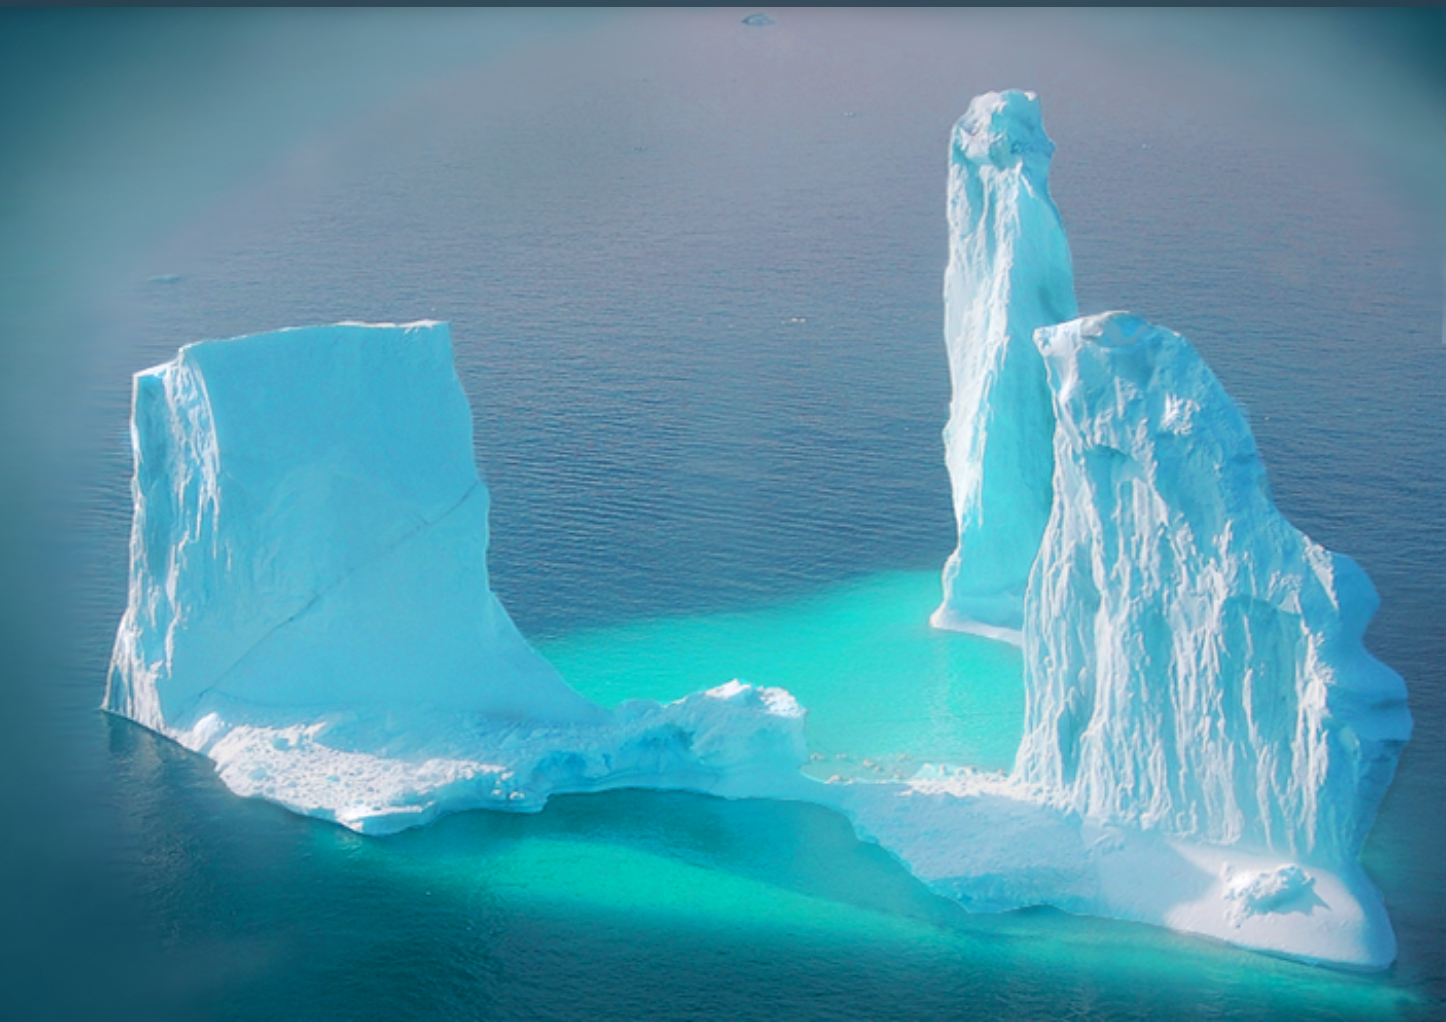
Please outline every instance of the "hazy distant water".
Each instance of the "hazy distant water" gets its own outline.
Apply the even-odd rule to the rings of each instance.
[[[451,75],[320,133],[112,275],[121,282],[95,312],[71,491],[73,650],[50,727],[95,842],[81,858],[100,905],[127,898],[136,939],[110,949],[76,938],[76,962],[108,957],[124,1003],[187,1017],[758,1017],[1363,1016],[1440,1010],[1446,911],[1438,806],[1446,795],[1446,552],[1442,350],[1441,253],[1370,153],[1273,122],[1215,72],[1094,47],[1008,19],[785,15],[763,30],[725,14],[626,19],[471,69],[455,56]],[[227,794],[202,760],[94,712],[123,593],[128,515],[127,377],[192,340],[338,320],[450,320],[493,503],[492,582],[522,628],[595,698],[668,697],[733,677],[793,688],[816,712],[810,740],[857,760],[916,744],[1004,766],[1019,723],[1005,699],[1018,653],[923,630],[930,583],[953,539],[940,437],[949,391],[940,327],[947,130],[975,92],[1017,84],[1039,90],[1057,154],[1052,185],[1071,237],[1082,309],[1129,308],[1187,335],[1248,409],[1282,510],[1313,537],[1362,561],[1384,597],[1371,646],[1408,679],[1418,730],[1366,854],[1403,943],[1395,972],[1363,979],[1282,963],[1143,928],[1039,912],[975,918],[934,897],[834,815],[811,807],[639,793],[560,799],[538,818],[467,814],[394,839],[368,840]],[[100,909],[54,904],[58,925]]]

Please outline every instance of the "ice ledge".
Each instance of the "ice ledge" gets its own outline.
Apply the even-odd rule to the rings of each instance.
[[[1047,904],[1068,912],[1142,923],[1209,938],[1246,949],[1317,964],[1364,970],[1386,969],[1396,958],[1396,940],[1378,891],[1356,863],[1325,868],[1272,854],[1182,840],[1084,818],[1051,803],[1048,792],[1011,777],[938,767],[909,781],[840,785],[820,800],[846,813],[861,836],[885,847],[928,887],[974,911],[994,912]]]
[[[803,739],[804,712],[787,692],[734,681],[665,705],[643,699],[626,702],[594,723],[547,725],[419,708],[403,714],[332,711],[269,712],[217,699],[192,728],[164,732],[186,747],[214,761],[219,778],[237,795],[266,799],[298,813],[337,823],[362,834],[387,834],[425,824],[446,813],[476,809],[539,812],[551,796],[634,787],[740,796],[781,789],[777,778],[794,777],[807,757]]]

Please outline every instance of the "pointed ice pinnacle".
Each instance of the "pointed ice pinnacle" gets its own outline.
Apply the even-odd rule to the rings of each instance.
[[[950,159],[948,212],[951,255],[945,278],[945,332],[953,389],[950,416],[944,435],[959,542],[943,572],[943,602],[932,618],[934,626],[1008,637],[1020,629],[1026,583],[1050,510],[1052,413],[1043,364],[1032,341],[1033,331],[1077,316],[1069,251],[1061,218],[1048,192],[1047,178],[1053,145],[1042,128],[1038,101],[1032,93],[1010,91],[977,96],[954,129]]]
[[[1369,579],[1354,562],[1309,540],[1276,511],[1247,421],[1208,367],[1181,336],[1117,311],[1042,329],[1034,336],[1048,371],[1055,412],[1053,509],[1030,581],[1025,620],[1026,721],[1016,774],[1062,793],[1063,803],[1089,817],[1217,844],[1267,851],[1334,866],[1354,864],[1411,730],[1404,681],[1365,650],[1362,636],[1378,601]]]

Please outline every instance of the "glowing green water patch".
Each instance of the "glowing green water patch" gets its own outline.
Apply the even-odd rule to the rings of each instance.
[[[1021,652],[1006,644],[931,628],[927,621],[940,596],[936,572],[877,574],[825,593],[746,612],[651,620],[581,632],[537,645],[578,691],[608,706],[638,696],[666,701],[737,678],[753,683],[786,688],[809,710],[807,732],[810,748],[824,759],[810,768],[815,774],[868,772],[879,776],[910,773],[910,763],[941,760],[993,769],[1010,767],[1021,737],[1023,713]]]

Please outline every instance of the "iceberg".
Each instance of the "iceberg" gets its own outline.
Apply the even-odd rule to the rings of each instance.
[[[1186,340],[1128,313],[1110,312],[1036,330],[1054,408],[1052,508],[1033,565],[1024,606],[1025,732],[1012,775],[930,764],[904,784],[855,785],[835,799],[859,832],[891,850],[921,881],[978,912],[1039,905],[1163,926],[1293,958],[1380,969],[1395,960],[1395,938],[1379,894],[1359,866],[1358,855],[1411,728],[1404,681],[1365,650],[1362,634],[1378,603],[1368,578],[1355,563],[1310,541],[1275,510],[1248,422]]]
[[[573,723],[599,719],[600,711],[577,695],[522,638],[489,587],[486,562],[488,495],[473,464],[470,408],[453,372],[448,331],[443,324],[417,324],[400,328],[347,325],[188,345],[174,361],[135,376],[132,435],[135,464],[129,603],[118,635],[107,707],[153,728],[191,728],[208,713],[243,706],[261,711],[301,706],[396,711],[422,704],[513,719]]]
[[[1023,779],[1055,789],[1072,809],[1093,818],[1219,844],[1271,851],[1330,866],[1355,861],[1411,728],[1404,681],[1364,649],[1363,634],[1378,602],[1368,577],[1351,559],[1326,550],[1292,527],[1274,507],[1247,420],[1184,338],[1123,312],[1077,319],[1036,333],[1056,405],[1054,508],[1031,575],[1025,622],[1026,722],[1016,770]]]
[[[949,261],[944,282],[945,332],[953,395],[944,437],[959,542],[943,572],[943,601],[931,620],[935,626],[1018,640],[1028,579],[1050,511],[1053,416],[1044,366],[1032,339],[1034,331],[1077,316],[1070,255],[1061,217],[1048,191],[1048,171],[1054,146],[1043,130],[1039,104],[1034,94],[1014,90],[977,96],[952,131],[948,187]]]
[[[751,770],[803,762],[802,712],[786,693],[734,683],[665,706],[639,700],[610,711],[578,695],[523,638],[490,588],[486,564],[488,495],[473,461],[471,412],[453,367],[449,327],[425,322],[403,326],[344,324],[187,345],[173,361],[135,375],[132,423],[135,468],[128,604],[117,633],[104,706],[212,758],[228,787],[369,832],[396,830],[450,810],[478,806],[536,810],[551,793],[643,785],[725,791]]]
[[[473,463],[472,422],[444,323],[340,324],[188,345],[172,361],[136,375],[131,423],[135,462],[128,604],[117,633],[104,706],[209,757],[230,789],[369,834],[391,833],[463,808],[538,811],[551,795],[631,786],[810,801],[839,811],[932,889],[978,912],[1042,906],[1172,928],[1279,955],[1351,967],[1386,967],[1396,956],[1390,919],[1357,858],[1412,725],[1402,679],[1367,653],[1362,636],[1378,601],[1363,570],[1296,531],[1275,509],[1246,419],[1185,339],[1122,311],[1076,319],[1067,243],[1044,182],[1051,150],[1029,93],[980,96],[955,131],[949,195],[953,244],[945,295],[954,397],[946,440],[960,533],[934,624],[1023,643],[1026,730],[1011,774],[927,762],[909,778],[806,777],[805,711],[786,690],[731,680],[667,704],[635,699],[607,709],[577,694],[519,633],[488,583],[488,492]]]

